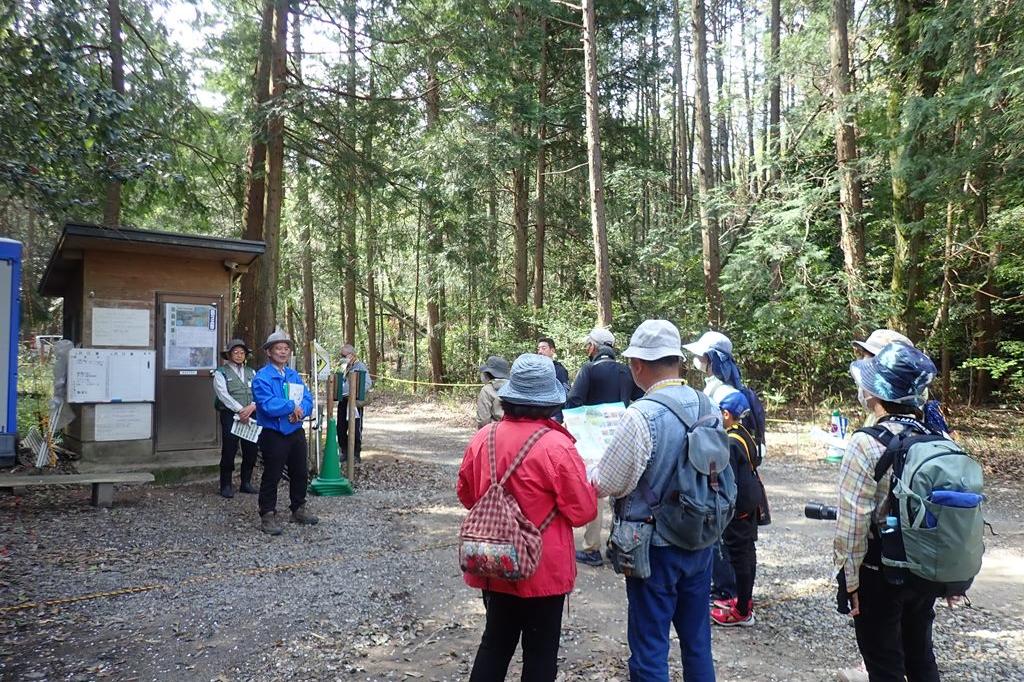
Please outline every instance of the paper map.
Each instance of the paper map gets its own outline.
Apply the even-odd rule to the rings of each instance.
[[[602,457],[617,427],[625,408],[624,403],[606,403],[563,410],[564,425],[576,439],[576,447],[588,468],[597,464]]]

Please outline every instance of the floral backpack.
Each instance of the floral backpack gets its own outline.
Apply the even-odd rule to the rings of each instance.
[[[461,526],[459,536],[460,542],[459,553],[461,570],[475,576],[515,581],[532,577],[540,561],[542,546],[541,533],[552,523],[558,508],[553,509],[539,526],[535,526],[522,512],[515,498],[503,486],[540,438],[551,428],[540,428],[527,439],[499,481],[496,472],[495,436],[498,423],[490,426],[487,441],[491,484],[482,497],[473,505]]]

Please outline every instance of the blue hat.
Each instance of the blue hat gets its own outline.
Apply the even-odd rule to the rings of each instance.
[[[719,408],[723,410],[728,410],[730,414],[737,418],[741,418],[751,409],[749,401],[743,393],[737,390],[734,390],[727,393],[718,403]]]
[[[561,405],[567,400],[564,388],[557,378],[552,360],[538,354],[526,353],[519,356],[512,365],[509,381],[496,392],[499,398],[514,404],[536,406],[552,406]]]
[[[918,349],[899,342],[892,342],[882,347],[874,357],[856,361],[850,364],[850,372],[857,384],[869,394],[886,401],[920,408],[925,404],[925,390],[937,375],[936,367],[930,358]]]

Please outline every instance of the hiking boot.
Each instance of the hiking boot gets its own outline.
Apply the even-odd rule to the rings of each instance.
[[[599,567],[603,565],[603,561],[602,556],[599,550],[576,550],[575,555],[576,561],[590,566]]]
[[[271,511],[261,515],[261,530],[265,533],[276,536],[282,534],[283,528],[275,512]]]
[[[242,482],[239,488],[239,493],[250,494],[256,494],[260,491],[249,482]]]
[[[319,521],[318,517],[307,512],[304,504],[292,512],[290,519],[291,523],[296,523],[304,525],[316,525]]]
[[[869,682],[869,678],[868,674],[863,668],[853,668],[840,671],[837,678],[841,682]]]
[[[741,615],[735,605],[728,609],[718,608],[713,608],[710,615],[712,623],[723,626],[734,626],[747,627],[755,624],[754,612],[751,608],[746,616]]]
[[[229,499],[233,498],[235,493],[232,484],[224,485],[220,490],[220,495],[225,498]]]

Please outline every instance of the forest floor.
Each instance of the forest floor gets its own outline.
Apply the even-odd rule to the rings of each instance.
[[[463,511],[454,494],[454,484],[463,449],[472,432],[469,405],[388,399],[368,406],[364,453],[353,497],[311,499],[309,506],[322,522],[311,528],[288,525],[280,538],[261,535],[253,497],[219,498],[213,479],[171,486],[134,487],[118,490],[112,510],[91,508],[86,488],[34,490],[22,497],[0,497],[0,678],[16,680],[255,680],[288,679],[389,680],[466,680],[484,623],[480,595],[463,585],[454,544]],[[834,608],[834,587],[829,581],[832,524],[803,519],[802,506],[808,499],[832,500],[837,470],[806,437],[807,424],[776,423],[762,472],[772,503],[774,524],[761,530],[754,628],[714,630],[714,653],[719,680],[817,682],[835,679],[836,670],[858,663],[853,630]],[[970,438],[990,448],[987,516],[999,535],[986,538],[985,565],[971,593],[972,608],[937,607],[935,642],[943,680],[1024,680],[1024,515],[1017,457],[979,426],[971,427]],[[627,680],[626,603],[623,580],[608,567],[582,567],[563,622],[560,680]],[[974,415],[971,422],[1001,424],[1004,417]],[[671,657],[673,680],[682,679],[676,650]],[[519,678],[518,654],[508,679]]]

